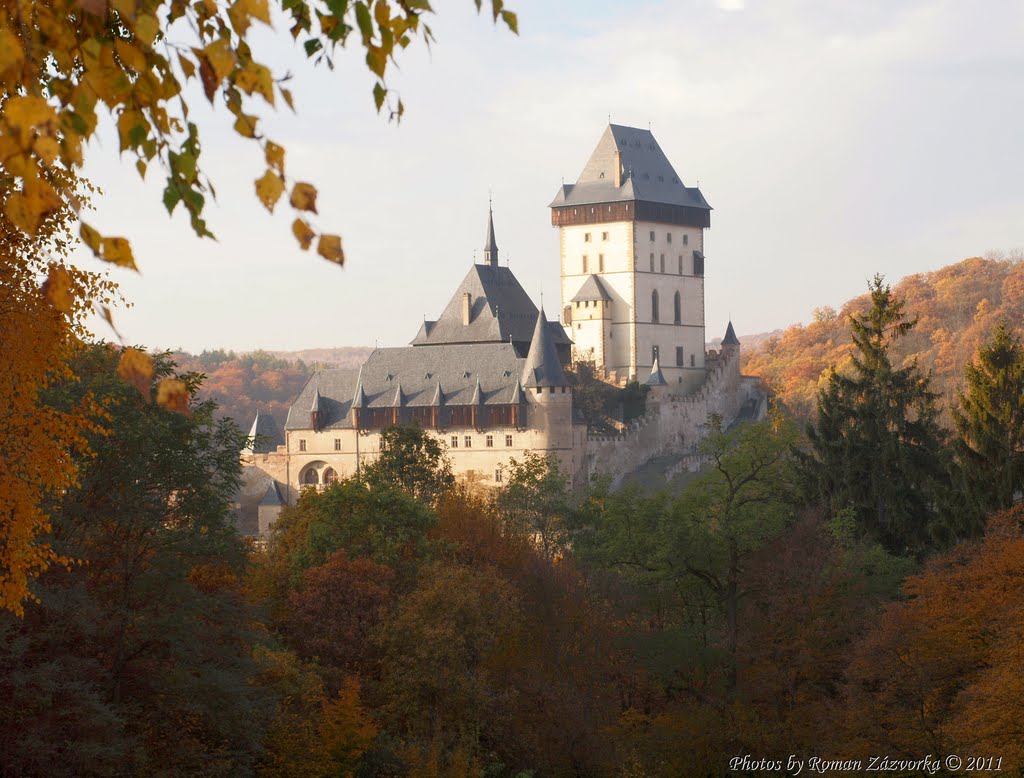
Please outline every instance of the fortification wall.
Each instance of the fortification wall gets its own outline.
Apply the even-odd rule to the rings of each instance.
[[[624,476],[634,471],[653,458],[669,455],[683,456],[684,469],[694,469],[700,464],[695,449],[706,434],[708,419],[715,413],[722,418],[723,425],[728,426],[737,416],[749,390],[741,383],[739,349],[728,349],[721,352],[707,352],[707,378],[697,391],[684,395],[670,394],[670,387],[655,388],[648,396],[646,413],[618,435],[588,435],[581,461],[587,479],[598,475],[611,477],[613,486],[617,486]]]

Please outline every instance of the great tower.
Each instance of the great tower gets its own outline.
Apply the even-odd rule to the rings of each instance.
[[[575,184],[564,184],[551,204],[552,222],[560,231],[562,323],[573,343],[574,360],[590,361],[613,382],[647,378],[656,359],[668,383],[684,393],[700,387],[705,375],[704,286],[704,231],[710,227],[710,206],[697,187],[686,187],[649,130],[609,124]]]

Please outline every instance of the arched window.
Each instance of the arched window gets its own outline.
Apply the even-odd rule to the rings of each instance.
[[[302,479],[302,483],[305,485],[317,485],[319,482],[318,474],[315,468],[311,467],[304,472]]]
[[[652,311],[651,320],[654,324],[659,322],[659,299],[657,290],[652,291],[651,306]]]
[[[323,476],[323,480],[324,484],[332,484],[338,481],[338,475],[336,471],[332,468],[327,468],[324,472]]]
[[[674,324],[681,324],[681,296],[679,291],[676,291],[674,297]]]

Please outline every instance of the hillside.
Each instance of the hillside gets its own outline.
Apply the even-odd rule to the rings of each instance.
[[[933,272],[911,275],[894,284],[894,292],[906,301],[906,314],[919,317],[918,327],[898,343],[896,362],[904,364],[915,359],[922,368],[933,373],[933,388],[940,393],[947,408],[953,403],[962,384],[964,367],[981,343],[988,338],[995,323],[1002,317],[1017,331],[1024,330],[1024,260],[1018,258],[1010,260],[970,258]],[[751,348],[744,338],[743,373],[764,377],[788,408],[805,420],[813,414],[820,375],[831,365],[841,368],[849,358],[851,345],[847,322],[848,315],[868,308],[867,293],[847,302],[838,312],[828,307],[815,310],[815,320],[808,325],[795,325]]]
[[[256,409],[272,414],[279,427],[283,428],[288,406],[301,389],[314,368],[359,366],[372,349],[363,347],[347,347],[332,349],[314,349],[290,352],[273,352],[259,351],[240,354],[225,350],[204,351],[200,356],[178,351],[173,355],[181,370],[200,372],[207,375],[200,393],[202,399],[215,399],[220,406],[218,416],[232,419],[241,427],[247,429],[251,424]]]

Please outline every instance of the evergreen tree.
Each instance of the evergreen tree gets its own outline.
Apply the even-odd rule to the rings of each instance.
[[[937,422],[936,394],[930,390],[930,378],[922,373],[914,362],[902,368],[892,365],[890,355],[894,343],[911,331],[918,321],[903,314],[904,302],[894,296],[879,274],[870,283],[871,310],[849,318],[854,351],[849,372],[831,371],[818,399],[818,421],[807,429],[813,451],[804,458],[810,480],[835,513],[849,505],[860,525],[889,550],[898,553],[918,552],[928,543],[930,527],[942,489],[947,480],[942,447],[943,433]]]
[[[966,494],[972,506],[985,514],[1010,508],[1024,486],[1024,346],[1003,320],[996,327],[990,341],[979,349],[976,360],[965,367],[967,390],[960,395],[960,407],[952,412],[957,435],[956,448]]]

